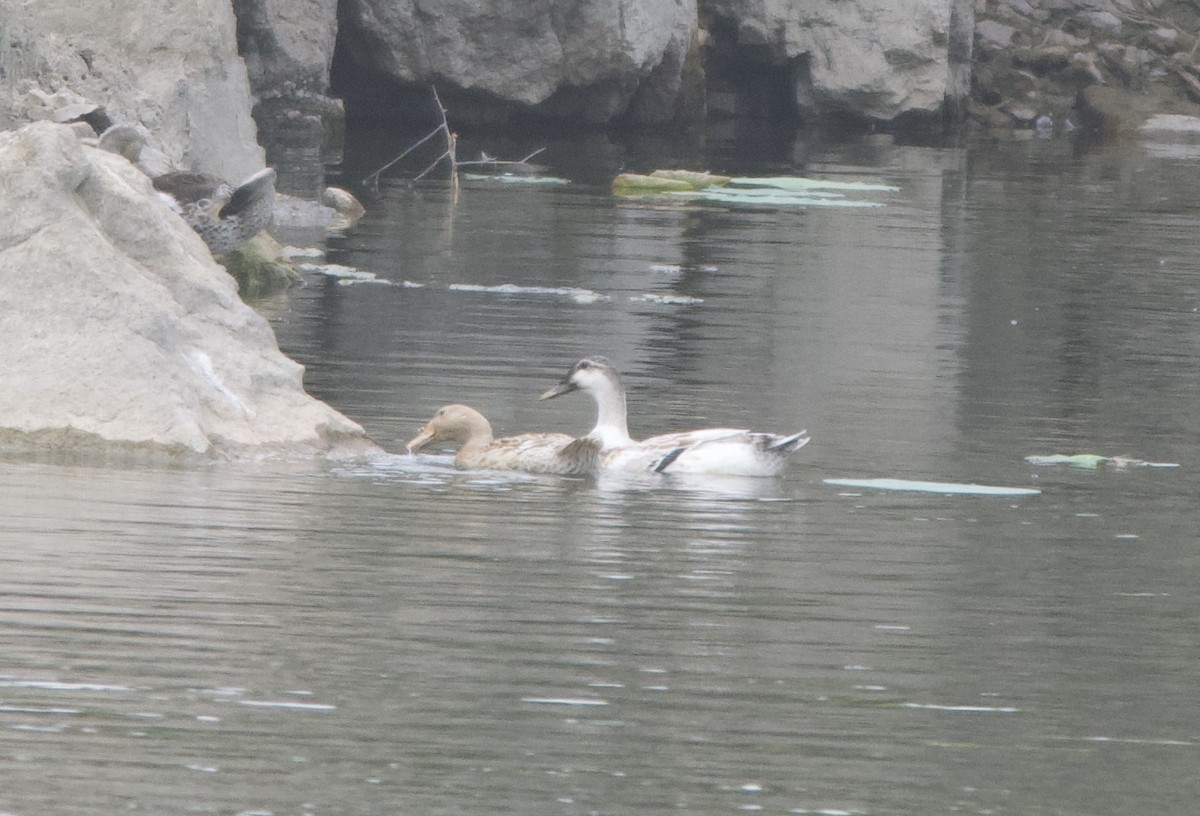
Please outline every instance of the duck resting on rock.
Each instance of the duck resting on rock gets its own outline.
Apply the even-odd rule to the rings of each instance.
[[[456,445],[455,466],[464,469],[520,470],[528,472],[567,475],[583,475],[595,473],[597,446],[562,433],[543,432],[523,434],[495,439],[489,422],[479,411],[464,405],[452,404],[441,407],[425,425],[419,434],[407,443],[407,452],[412,455],[431,442],[448,442]]]
[[[597,405],[597,421],[592,430],[579,440],[597,445],[599,470],[607,472],[689,474],[733,476],[775,476],[783,471],[790,455],[811,441],[804,430],[788,436],[730,428],[709,428],[650,437],[639,442],[630,437],[627,425],[625,392],[617,368],[604,356],[592,356],[578,361],[559,384],[542,394],[540,399],[548,399],[579,390],[590,395]]]
[[[159,196],[199,234],[214,255],[220,255],[241,245],[270,225],[274,211],[276,171],[268,167],[253,174],[236,187],[215,176],[201,173],[167,172],[151,176],[152,183]],[[134,126],[126,124],[111,127],[102,134],[99,141],[99,147],[123,156],[137,165],[146,140]]]
[[[274,208],[276,171],[271,168],[265,168],[252,175],[235,188],[216,177],[205,174],[176,172],[153,177],[152,183],[162,199],[198,233],[214,255],[225,253],[241,245],[270,225]]]

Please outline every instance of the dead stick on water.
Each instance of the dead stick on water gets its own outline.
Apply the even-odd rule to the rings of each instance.
[[[444,159],[449,159],[451,172],[452,183],[457,179],[456,136],[449,128],[446,109],[442,104],[434,86],[432,89],[435,103],[438,109],[442,122],[434,132],[443,132],[446,139],[446,150],[413,180],[419,180],[430,172]]]
[[[430,140],[440,132],[441,128],[439,127],[429,133],[386,164],[363,179],[363,184],[376,188],[381,174],[408,155],[414,150]]]
[[[452,135],[449,129],[445,109],[441,103],[435,86],[433,92],[434,99],[440,113],[441,123],[433,130],[411,145],[400,154],[375,171],[364,178],[362,184],[377,192],[379,179],[382,173],[389,169],[408,155],[440,133],[445,133],[449,145]],[[449,155],[449,148],[416,177],[416,181],[423,177]]]
[[[431,87],[433,97],[442,121],[435,129],[407,148],[399,155],[363,179],[362,183],[373,191],[378,191],[378,182],[381,174],[440,133],[444,134],[446,142],[446,150],[417,175],[413,180],[420,180],[430,173],[444,160],[448,159],[450,164],[450,174],[453,196],[457,196],[459,185],[459,168],[463,166],[489,165],[510,167],[515,166],[528,167],[529,160],[544,151],[546,147],[541,147],[519,160],[500,160],[492,158],[483,153],[481,159],[461,162],[457,160],[457,135],[451,131],[448,124],[447,111],[441,102],[436,87]]]
[[[546,150],[546,147],[541,147],[520,160],[502,160],[488,157],[485,153],[483,158],[476,160],[461,161],[456,163],[459,167],[466,166],[478,166],[482,165],[501,166],[527,166],[530,159]]]

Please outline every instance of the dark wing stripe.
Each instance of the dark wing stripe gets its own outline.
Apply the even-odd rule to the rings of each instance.
[[[657,473],[663,473],[687,448],[685,447],[679,447],[670,451],[661,458],[654,466],[653,471]]]

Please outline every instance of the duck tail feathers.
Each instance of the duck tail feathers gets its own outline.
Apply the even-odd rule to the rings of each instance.
[[[276,173],[272,168],[265,168],[247,179],[234,190],[228,202],[221,208],[220,217],[225,218],[239,214],[248,209],[268,195],[273,196]]]
[[[784,437],[778,437],[772,440],[765,448],[767,451],[776,452],[787,455],[805,446],[811,439],[807,434],[807,430],[803,430],[795,434]]]

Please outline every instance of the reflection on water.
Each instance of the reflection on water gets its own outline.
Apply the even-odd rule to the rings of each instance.
[[[1196,496],[1198,250],[1193,197],[1200,163],[1131,147],[1076,157],[1054,142],[972,154],[868,144],[826,150],[808,172],[898,186],[880,211],[744,209],[614,199],[559,146],[546,158],[575,185],[527,188],[467,184],[455,206],[438,185],[388,186],[358,230],[331,242],[330,258],[386,282],[349,285],[314,275],[308,287],[262,302],[287,352],[306,364],[308,388],[361,422],[392,455],[365,462],[113,468],[100,463],[1,461],[0,811],[11,813],[460,813],[481,810],[542,814],[702,812],[1115,814],[1190,812],[1197,795]],[[783,431],[806,426],[814,437],[781,479],[613,481],[454,470],[449,453],[398,454],[433,407],[455,400],[481,408],[499,433],[590,428],[590,400],[536,401],[576,358],[600,352],[615,359],[625,376],[635,436],[719,424]],[[1041,496],[1014,498],[883,492],[827,485],[822,479],[879,477],[1040,487]],[[1026,455],[1092,453],[1182,464],[1170,469],[1029,465]]]

